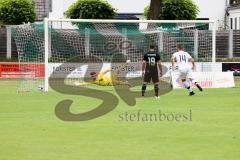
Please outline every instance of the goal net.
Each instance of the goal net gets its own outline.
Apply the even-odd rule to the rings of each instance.
[[[147,52],[150,44],[155,45],[157,50],[160,55],[162,62],[166,62],[166,66],[169,65],[171,56],[176,50],[176,45],[180,44],[184,47],[185,51],[189,52],[196,61],[203,62],[215,62],[215,26],[213,21],[162,21],[158,20],[154,21],[142,20],[85,20],[63,19],[45,19],[44,23],[36,23],[17,26],[12,29],[13,37],[16,43],[19,57],[20,70],[23,76],[18,86],[18,91],[32,91],[41,90],[48,91],[49,87],[49,77],[61,78],[65,78],[68,83],[75,83],[77,78],[81,81],[88,76],[86,73],[91,71],[100,72],[108,67],[115,68],[129,60],[132,62],[126,65],[125,69],[120,70],[123,72],[133,72],[122,74],[130,76],[140,76],[141,64],[143,54]]]

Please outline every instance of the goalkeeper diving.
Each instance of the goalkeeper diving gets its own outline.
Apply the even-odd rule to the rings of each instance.
[[[130,60],[127,60],[126,63],[120,66],[118,66],[116,70],[112,70],[111,68],[105,70],[99,73],[93,72],[90,73],[91,81],[89,82],[81,82],[83,83],[75,82],[76,87],[77,86],[85,86],[91,84],[95,84],[101,86],[107,86],[124,85],[131,86],[129,82],[125,81],[123,81],[119,80],[119,75],[121,71],[127,64],[131,62]],[[110,72],[111,72],[111,75],[109,76],[105,75]]]

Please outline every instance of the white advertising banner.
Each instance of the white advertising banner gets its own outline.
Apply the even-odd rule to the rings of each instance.
[[[49,63],[48,67],[49,71],[49,75],[53,73],[54,70],[54,76],[62,78],[63,77],[68,73],[66,72],[72,72],[66,77],[73,78],[81,78],[85,76],[87,77],[90,75],[84,74],[88,71],[89,72],[98,72],[103,71],[110,68],[113,70],[117,70],[120,65],[123,65],[123,63],[115,63],[111,65],[111,63],[102,63],[104,64],[96,63],[83,64],[75,63],[67,63],[63,65],[65,66],[60,66],[63,64],[59,63]],[[198,62],[200,63],[196,63],[196,72],[221,72],[222,70],[222,64],[220,63],[216,63],[202,62]],[[125,72],[128,72],[128,77],[137,76],[141,76],[141,63],[130,63],[121,69],[122,75],[127,73]],[[169,68],[171,64],[172,63],[165,62],[161,64],[166,67],[163,68]]]
[[[233,72],[194,72],[193,71],[192,76],[203,88],[228,88],[235,87],[234,76],[233,77]],[[176,88],[182,88],[181,84],[178,83],[178,78],[176,74],[177,73],[173,73],[173,87]]]
[[[95,72],[97,73],[102,72],[108,69],[115,70],[119,69],[120,66],[122,66],[120,72],[120,78],[122,74],[123,75],[127,74],[127,77],[136,77],[141,76],[141,64],[139,63],[132,63],[124,65],[122,64],[124,63],[115,63],[111,65],[111,63],[102,63],[104,64],[96,63],[83,64],[71,63],[66,63],[63,65],[60,63],[52,63],[47,66],[49,66],[48,70],[49,76],[51,76],[57,78],[64,78],[67,74],[67,78],[77,78],[90,77],[90,74],[88,73]],[[109,73],[105,75],[110,77],[110,73]],[[72,72],[69,74],[67,73]]]
[[[59,78],[63,78],[67,76],[67,78],[77,78],[90,77],[90,72],[94,72],[98,73],[103,71],[109,69],[115,70],[119,68],[119,66],[122,66],[124,64],[116,63],[117,64],[105,63],[102,64],[98,63],[87,64],[71,63],[67,63],[63,65],[60,63],[51,63],[47,66],[49,66],[49,72],[48,72],[52,77]],[[197,63],[196,66],[196,71],[198,72],[193,72],[193,77],[194,77],[196,81],[198,81],[203,88],[222,88],[233,87],[235,86],[234,81],[233,72],[221,72],[220,69],[221,69],[220,64],[215,64],[214,68],[210,67],[209,66],[209,70],[210,71],[206,72],[208,69],[205,67],[210,65],[210,63]],[[141,63],[130,63],[122,67],[120,71],[120,77],[126,75],[126,77],[140,77],[141,75]],[[181,88],[181,84],[180,86],[177,79],[178,78],[174,72],[172,78],[174,88]],[[171,63],[163,63],[166,72],[164,76],[167,77],[169,76],[169,72],[167,72],[167,68],[169,68],[170,64]],[[106,76],[110,76],[109,72]]]

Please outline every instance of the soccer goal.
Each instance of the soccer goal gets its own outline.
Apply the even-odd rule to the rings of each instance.
[[[16,43],[19,59],[20,70],[23,76],[19,84],[18,91],[49,90],[49,77],[54,76],[58,78],[74,79],[75,78],[83,78],[87,69],[89,64],[92,64],[91,68],[98,70],[112,63],[122,63],[128,60],[135,64],[141,64],[143,54],[147,52],[150,44],[154,44],[161,57],[161,62],[170,62],[171,55],[176,51],[176,45],[181,44],[187,52],[188,52],[194,57],[196,61],[203,62],[215,62],[216,35],[215,22],[206,20],[154,20],[98,20],[76,19],[45,19],[44,23],[37,23],[18,26],[12,29],[13,37]]]

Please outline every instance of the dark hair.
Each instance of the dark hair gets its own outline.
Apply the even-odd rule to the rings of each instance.
[[[177,44],[177,49],[183,50],[183,46],[181,44]]]
[[[149,48],[151,49],[155,49],[155,45],[153,45],[151,44]]]

